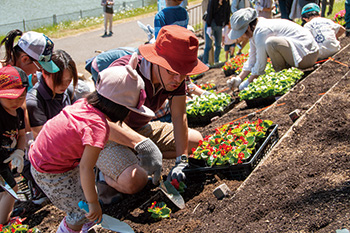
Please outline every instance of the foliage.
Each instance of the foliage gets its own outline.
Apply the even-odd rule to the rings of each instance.
[[[155,219],[167,218],[170,217],[171,209],[165,206],[167,205],[163,202],[161,202],[157,203],[156,201],[152,203],[151,207],[148,208],[148,212],[150,212],[152,213],[151,217]]]
[[[171,183],[176,189],[179,193],[184,193],[186,188],[187,188],[187,187],[183,181],[178,182],[178,180],[177,179],[173,179],[171,182]]]
[[[5,225],[0,224],[0,233],[39,233],[40,231],[36,228],[32,228],[30,229],[28,225],[22,225],[22,222],[26,219],[15,218],[13,221],[13,218],[10,222],[10,224],[3,226]]]
[[[345,21],[345,15],[346,11],[344,10],[342,10],[340,11],[334,15],[333,21],[334,21],[339,24],[343,26],[345,26],[346,22]]]
[[[195,116],[204,116],[208,113],[214,112],[223,111],[226,106],[231,102],[231,97],[229,94],[223,93],[218,94],[212,93],[208,95],[206,95],[194,96],[192,99],[187,102],[187,105],[186,110],[188,115]]]
[[[225,71],[232,70],[236,72],[236,73],[240,73],[242,69],[244,63],[248,58],[248,53],[246,54],[242,54],[234,57],[230,59],[226,62],[225,63],[223,67],[222,65],[222,70]]]
[[[200,84],[199,87],[204,90],[210,90],[215,89],[216,85],[215,83],[207,83],[203,84]]]
[[[247,121],[242,124],[234,125],[232,122],[216,129],[214,134],[207,136],[200,142],[198,147],[192,149],[192,154],[188,157],[200,160],[205,160],[207,165],[211,167],[215,165],[219,166],[228,164],[233,165],[242,163],[250,157],[255,150],[257,143],[265,137],[267,129],[274,123],[272,121],[259,119],[256,121],[251,122]]]
[[[265,71],[266,73],[260,76],[248,85],[248,87],[241,91],[240,90],[239,96],[241,100],[249,100],[259,98],[265,98],[271,96],[280,96],[288,92],[291,87],[295,84],[295,82],[301,78],[304,73],[298,69],[294,67],[277,72],[275,72],[271,64],[267,62],[267,67]]]

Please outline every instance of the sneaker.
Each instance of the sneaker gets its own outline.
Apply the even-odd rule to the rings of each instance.
[[[108,36],[107,32],[106,31],[102,37],[104,37]]]
[[[33,198],[32,201],[34,204],[38,205],[42,205],[49,202],[48,196],[47,198],[45,195],[46,194],[40,193],[38,196]]]
[[[19,207],[21,206],[14,208],[14,210],[12,212],[11,217],[19,216],[23,215],[26,211],[27,210],[23,207]]]
[[[109,33],[109,36],[112,36],[113,32],[111,30]]]

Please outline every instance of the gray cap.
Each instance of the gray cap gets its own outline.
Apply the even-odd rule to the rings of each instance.
[[[257,18],[257,13],[255,9],[251,8],[243,8],[233,13],[230,20],[231,24],[231,30],[228,35],[229,38],[233,40],[240,38],[243,34],[247,31],[249,24]]]

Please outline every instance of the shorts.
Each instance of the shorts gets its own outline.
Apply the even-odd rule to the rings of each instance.
[[[135,153],[135,151],[125,146],[116,143],[112,141],[108,141],[103,150],[101,151],[98,159],[96,165],[101,171],[104,174],[108,176],[114,180],[116,180],[123,171],[130,166],[139,163],[139,160]],[[167,123],[158,121],[150,122],[139,130],[135,131],[146,137],[151,139],[158,147],[162,152],[169,151],[176,151],[174,136],[173,135],[173,126],[171,123]]]
[[[236,44],[234,43],[229,45],[224,45],[224,51],[229,51],[231,47],[235,47]]]
[[[80,225],[89,221],[85,216],[85,212],[78,207],[78,203],[83,200],[86,201],[81,185],[80,178],[79,166],[71,170],[64,173],[53,174],[51,173],[43,173],[39,172],[31,165],[31,172],[36,182],[40,187],[53,204],[59,209],[67,213],[66,220],[67,223],[73,225]]]
[[[9,186],[12,188],[16,186],[17,182],[16,182],[14,177],[11,171],[9,166],[7,166],[7,167],[0,171],[0,174]],[[0,192],[4,192],[5,191],[4,189],[0,187]]]

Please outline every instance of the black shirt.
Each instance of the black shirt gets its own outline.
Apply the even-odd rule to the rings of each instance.
[[[1,104],[0,105],[0,144],[1,142],[0,151],[0,171],[4,169],[2,168],[8,167],[8,164],[4,164],[3,161],[8,158],[13,151],[16,150],[19,132],[19,130],[23,129],[25,128],[24,117],[24,112],[22,108],[20,108],[16,109],[17,115],[18,116],[14,116],[10,114],[3,108]]]

